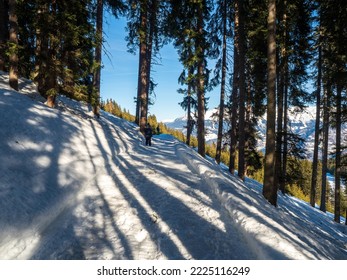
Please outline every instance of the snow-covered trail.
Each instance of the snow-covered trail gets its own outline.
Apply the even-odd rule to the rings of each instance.
[[[6,80],[3,85],[0,77],[0,259],[347,259],[347,238],[345,225],[333,223],[332,218],[300,200],[287,196],[279,195],[279,205],[276,209],[266,202],[261,193],[261,185],[248,179],[245,184],[213,162],[201,157],[192,149],[168,135],[155,136],[152,147],[145,147],[143,138],[135,125],[104,113],[98,121],[89,115],[90,110],[82,104],[64,99],[58,109],[51,109],[40,103],[9,89]]]
[[[114,183],[118,193],[117,197],[123,197],[127,204],[123,211],[130,209],[136,215],[132,216],[125,215],[129,219],[119,226],[126,235],[130,247],[137,250],[129,250],[128,255],[122,253],[121,258],[134,258],[203,259],[217,259],[252,258],[248,250],[240,250],[234,244],[244,244],[239,239],[237,232],[232,226],[229,218],[214,197],[210,189],[197,173],[188,167],[179,154],[179,148],[184,145],[171,137],[158,137],[154,139],[152,147],[144,147],[142,137],[130,133],[134,128],[129,129],[123,126],[130,124],[120,121],[115,127],[112,123],[104,121],[102,124],[112,155],[111,159],[104,154],[103,158],[109,158],[106,163],[108,176],[112,179],[110,184]],[[127,228],[122,227],[124,223],[132,228],[130,234],[126,234]],[[122,220],[123,213],[118,218]]]
[[[55,226],[56,230],[51,232],[33,258],[65,258],[108,259],[249,259],[254,257],[248,248],[240,249],[240,244],[244,243],[231,223],[227,213],[216,200],[206,184],[187,166],[177,154],[177,150],[182,144],[172,138],[154,138],[152,147],[143,147],[143,139],[131,124],[111,117],[112,121],[102,118],[99,123],[91,122],[91,128],[95,133],[94,137],[95,141],[92,145],[89,136],[86,150],[88,151],[95,177],[89,186],[79,193],[77,206],[71,213],[65,212],[65,227]],[[65,232],[69,227],[71,234]],[[118,122],[116,126],[112,122]]]
[[[0,179],[6,184],[1,188],[2,203],[0,251],[0,259],[249,259],[255,257],[249,248],[242,249],[244,242],[230,220],[228,215],[199,174],[187,165],[182,154],[187,148],[172,137],[162,136],[154,139],[152,148],[144,146],[142,137],[134,125],[106,114],[97,121],[70,107],[63,107],[59,110],[53,110],[9,91],[0,103],[3,112],[12,109],[11,114],[5,114],[2,124],[11,127],[1,138],[2,151],[1,155],[2,169],[7,171]],[[16,176],[16,182],[11,181]]]

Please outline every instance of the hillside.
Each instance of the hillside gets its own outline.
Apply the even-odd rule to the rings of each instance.
[[[33,93],[29,97],[11,90],[7,86],[6,76],[2,75],[0,82],[0,198],[0,259],[207,259],[347,259],[347,226],[334,223],[330,214],[322,212],[295,198],[279,195],[279,207],[275,208],[267,203],[261,195],[261,185],[248,179],[245,184],[212,162],[199,156],[195,151],[168,135],[159,135],[154,138],[152,147],[144,146],[142,137],[135,125],[102,112],[100,119],[94,119],[91,115],[88,106],[60,97],[59,107],[52,110],[40,102],[32,99]],[[35,87],[28,82],[32,91]]]

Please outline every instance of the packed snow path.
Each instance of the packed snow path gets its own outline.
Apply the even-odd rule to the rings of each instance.
[[[345,225],[336,225],[330,217],[300,201],[289,197],[279,197],[281,207],[275,208],[265,202],[256,183],[250,181],[245,185],[213,163],[199,156],[194,150],[165,134],[153,138],[153,147],[146,147],[138,128],[130,123],[104,113],[98,121],[88,115],[88,108],[65,99],[58,109],[52,109],[4,87],[0,93],[0,214],[0,259],[347,259],[347,238]]]
[[[17,126],[25,127],[12,119],[17,112],[13,112],[5,122],[13,128],[13,135],[7,135],[13,149],[3,156],[10,160],[1,162],[16,168],[18,183],[23,189],[16,192],[11,196],[7,193],[9,207],[15,204],[18,209],[8,210],[3,216],[8,224],[1,245],[1,251],[6,253],[5,258],[60,259],[247,259],[256,257],[248,250],[240,250],[238,245],[244,243],[238,233],[230,222],[230,218],[212,194],[208,186],[178,155],[183,144],[171,137],[154,138],[152,147],[143,146],[143,138],[132,124],[111,116],[105,115],[98,121],[82,115],[72,121],[64,111],[47,109],[40,111],[39,104],[27,109],[25,104],[17,103],[14,93],[7,95],[7,106],[13,105],[28,125],[19,135],[14,135]],[[26,158],[20,160],[20,154],[25,151]],[[15,221],[11,220],[12,211],[16,212]],[[45,115],[47,123],[43,123],[43,115]],[[62,128],[60,120],[66,121]],[[50,127],[51,131],[42,128]],[[45,145],[39,147],[39,142]]]
[[[152,147],[143,146],[143,139],[130,124],[119,121],[117,126],[103,118],[100,121],[103,134],[97,133],[100,124],[90,121],[96,142],[91,145],[89,140],[86,149],[89,153],[92,173],[96,175],[79,198],[79,206],[73,211],[72,222],[65,225],[61,231],[62,236],[68,226],[74,228],[78,235],[73,238],[68,237],[66,241],[77,240],[71,244],[66,244],[65,248],[61,248],[61,242],[65,237],[58,238],[55,248],[47,249],[47,245],[43,245],[44,251],[32,257],[37,258],[75,258],[98,259],[246,259],[255,257],[247,250],[242,250],[234,244],[243,244],[237,231],[232,227],[227,214],[223,212],[218,201],[211,199],[211,191],[198,175],[191,171],[177,155],[182,144],[172,138],[162,140],[154,138]],[[57,231],[46,242],[51,243],[56,239]],[[113,117],[113,123],[118,120]],[[56,255],[60,250],[62,255]]]

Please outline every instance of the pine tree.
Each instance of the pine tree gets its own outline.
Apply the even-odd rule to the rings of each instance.
[[[103,30],[103,0],[97,0],[97,5],[96,3],[97,8],[96,17],[96,37],[95,58],[95,62],[96,66],[93,75],[94,73],[93,82],[93,86],[96,92],[96,99],[95,103],[93,107],[94,114],[99,117],[99,112],[100,108],[99,107],[100,93],[101,71],[101,66],[102,48],[103,34],[102,36]]]
[[[110,8],[114,16],[116,17],[125,10],[124,3],[120,0],[97,0],[96,5],[96,16],[95,39],[95,45],[94,63],[93,84],[93,88],[95,92],[95,96],[93,99],[90,93],[89,96],[89,102],[93,104],[93,110],[95,115],[99,117],[100,103],[100,90],[101,76],[102,58],[103,36],[103,12],[105,4]]]
[[[323,112],[323,147],[322,170],[322,183],[321,202],[320,209],[325,212],[329,201],[327,184],[326,179],[326,175],[328,167],[328,155],[329,147],[328,145],[329,127],[336,128],[336,145],[335,168],[336,183],[335,190],[335,220],[339,222],[340,210],[340,201],[341,195],[340,191],[341,161],[341,126],[343,118],[342,101],[342,93],[346,79],[346,55],[347,49],[346,45],[347,39],[347,34],[345,26],[347,6],[344,1],[317,1],[320,20],[321,34],[322,60],[322,77],[324,89]],[[336,108],[335,112],[332,108]]]
[[[8,40],[9,48],[9,67],[10,65],[9,72],[9,83],[12,88],[16,90],[18,90],[18,37],[18,20],[16,8],[17,4],[17,0],[10,0],[8,1],[9,23],[9,42]]]
[[[208,77],[207,72],[207,66],[206,59],[208,55],[207,52],[207,36],[205,31],[206,23],[210,13],[211,7],[211,1],[200,0],[195,2],[187,1],[170,1],[170,13],[168,17],[168,26],[167,31],[171,38],[173,38],[175,47],[179,50],[180,59],[185,69],[193,68],[195,74],[191,81],[196,89],[197,95],[198,112],[197,125],[198,151],[200,155],[205,156],[205,126],[204,122],[205,118],[206,102],[205,93],[207,86]],[[187,55],[190,51],[192,55]]]
[[[285,190],[286,180],[287,157],[296,156],[293,154],[289,154],[288,144],[289,139],[296,139],[289,135],[288,126],[288,111],[291,106],[295,107],[296,112],[304,109],[308,94],[303,86],[309,78],[308,72],[311,56],[311,48],[310,44],[311,38],[311,20],[312,8],[309,0],[299,0],[294,2],[284,1],[280,2],[277,9],[279,16],[278,24],[277,28],[279,36],[279,45],[277,58],[278,64],[277,87],[277,123],[276,146],[276,171],[275,184],[284,194]]]
[[[2,0],[0,2],[0,71],[5,71],[6,69],[6,56],[5,54],[7,49],[6,44],[8,40],[8,27],[7,29],[8,23],[8,1]]]
[[[323,136],[322,159],[322,182],[321,199],[320,210],[324,212],[326,212],[326,206],[327,186],[327,180],[326,175],[327,177],[328,161],[328,150],[329,132],[329,128],[330,100],[330,95],[331,97],[330,88],[330,84],[326,84],[328,85],[325,85],[323,101]]]
[[[276,149],[275,172],[275,185],[285,194],[284,182],[283,184],[284,179],[283,160],[284,157],[283,152],[283,144],[284,131],[283,127],[284,119],[284,101],[285,81],[287,80],[288,66],[288,41],[287,37],[288,33],[287,12],[287,1],[285,0],[283,3],[283,13],[281,22],[283,31],[282,32],[280,48],[279,53],[280,62],[278,66],[278,77],[277,81],[278,85],[277,96],[277,122],[276,145]]]
[[[246,166],[246,174],[254,173],[257,169],[262,167],[261,155],[258,150],[257,145],[258,138],[257,133],[257,125],[261,117],[264,116],[265,110],[266,76],[266,64],[267,48],[265,39],[266,37],[266,31],[267,11],[266,1],[251,1],[244,6],[247,12],[246,23],[247,44],[246,57],[246,84],[247,88],[246,103],[246,122],[245,126],[246,134],[245,152]]]
[[[231,174],[235,174],[235,170],[236,152],[238,136],[237,133],[238,129],[237,125],[238,125],[237,119],[239,106],[239,89],[238,85],[239,77],[239,64],[240,66],[239,57],[239,11],[238,6],[235,1],[234,6],[234,51],[233,49],[234,57],[233,67],[232,82],[232,90],[230,98],[230,111],[231,115],[230,136],[230,151],[229,170]]]
[[[153,59],[157,54],[160,48],[165,42],[162,36],[163,15],[161,13],[165,14],[166,3],[156,0],[148,0],[136,1],[132,0],[129,5],[128,16],[129,21],[128,26],[129,34],[127,38],[130,51],[134,52],[134,48],[139,48],[139,61],[138,84],[136,102],[136,118],[135,122],[140,125],[141,132],[143,131],[146,121],[148,113],[148,108],[150,104],[150,94],[153,90],[155,85],[151,78],[151,68],[153,61]]]
[[[335,163],[335,200],[334,198],[335,203],[334,208],[334,218],[335,222],[340,223],[341,209],[340,205],[341,199],[341,134],[342,114],[341,116],[342,110],[342,86],[340,83],[340,79],[339,79],[337,88],[336,105],[336,140]]]
[[[268,3],[268,85],[267,108],[267,118],[266,141],[265,166],[264,169],[264,178],[263,195],[272,205],[277,206],[277,188],[275,185],[275,140],[276,134],[275,130],[276,112],[276,94],[275,90],[276,84],[276,36],[275,30],[276,26],[276,0],[269,0]]]
[[[322,57],[321,36],[321,32],[319,27],[318,34],[318,55],[317,70],[318,72],[316,86],[317,84],[316,93],[316,108],[315,131],[314,150],[313,154],[312,175],[311,183],[310,202],[312,207],[315,207],[316,197],[317,180],[318,166],[318,155],[319,145],[320,129],[320,125],[321,91],[322,68]]]
[[[224,112],[226,91],[227,69],[227,39],[230,35],[231,32],[228,27],[230,23],[230,9],[231,5],[225,0],[222,0],[217,3],[216,11],[211,22],[210,32],[212,36],[211,40],[213,45],[215,45],[217,55],[221,55],[217,62],[216,69],[217,74],[215,79],[218,84],[220,81],[220,95],[219,108],[218,125],[218,129],[216,151],[216,160],[219,164],[221,160],[221,156],[223,137],[223,132]],[[219,77],[221,71],[221,78]],[[222,49],[220,53],[220,48]],[[222,38],[220,41],[220,37]]]
[[[59,92],[80,100],[88,100],[88,96],[92,86],[90,77],[91,77],[93,61],[93,52],[95,33],[92,23],[91,1],[77,2],[73,5],[68,1],[54,1],[50,4],[45,1],[38,0],[30,3],[22,1],[20,6],[21,34],[22,53],[21,58],[24,62],[21,66],[21,74],[28,76],[30,75],[38,85],[39,92],[51,101],[51,106],[54,103],[55,95]],[[36,16],[30,17],[25,15],[29,11]]]
[[[246,79],[245,74],[246,70],[245,66],[246,62],[246,45],[245,22],[245,16],[244,1],[239,0],[235,2],[238,6],[239,12],[239,78],[238,82],[239,92],[239,138],[239,146],[238,169],[238,175],[243,181],[245,178],[245,169],[246,165],[245,158],[245,150],[246,132],[245,130],[246,126],[245,117],[246,85]]]
[[[192,66],[188,72],[188,76],[186,78],[185,72],[184,70],[178,80],[183,85],[187,85],[187,90],[181,89],[178,90],[179,93],[184,94],[184,98],[182,102],[180,103],[179,103],[184,110],[187,111],[187,123],[186,127],[187,129],[186,140],[186,144],[190,146],[191,135],[194,128],[196,122],[192,116],[192,111],[196,113],[197,108],[196,93],[190,81],[193,75],[193,70]]]

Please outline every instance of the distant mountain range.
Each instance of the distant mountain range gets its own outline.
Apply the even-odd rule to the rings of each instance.
[[[315,122],[315,113],[316,109],[314,105],[306,108],[304,112],[296,112],[292,108],[289,112],[289,128],[291,132],[299,135],[306,140],[307,157],[312,159],[314,144]],[[207,111],[205,119],[206,137],[206,142],[212,142],[216,141],[217,137],[218,129],[218,118],[213,116],[216,116],[217,110],[213,110]],[[265,149],[266,116],[266,115],[259,119],[258,127],[257,125],[259,136],[258,145],[258,149],[263,150]],[[186,133],[186,129],[187,117],[186,116],[174,119],[173,121],[166,121],[165,124],[169,127]],[[335,146],[335,129],[330,129],[329,134],[329,146],[332,152]],[[344,125],[342,129],[342,141],[347,141],[347,125]]]

